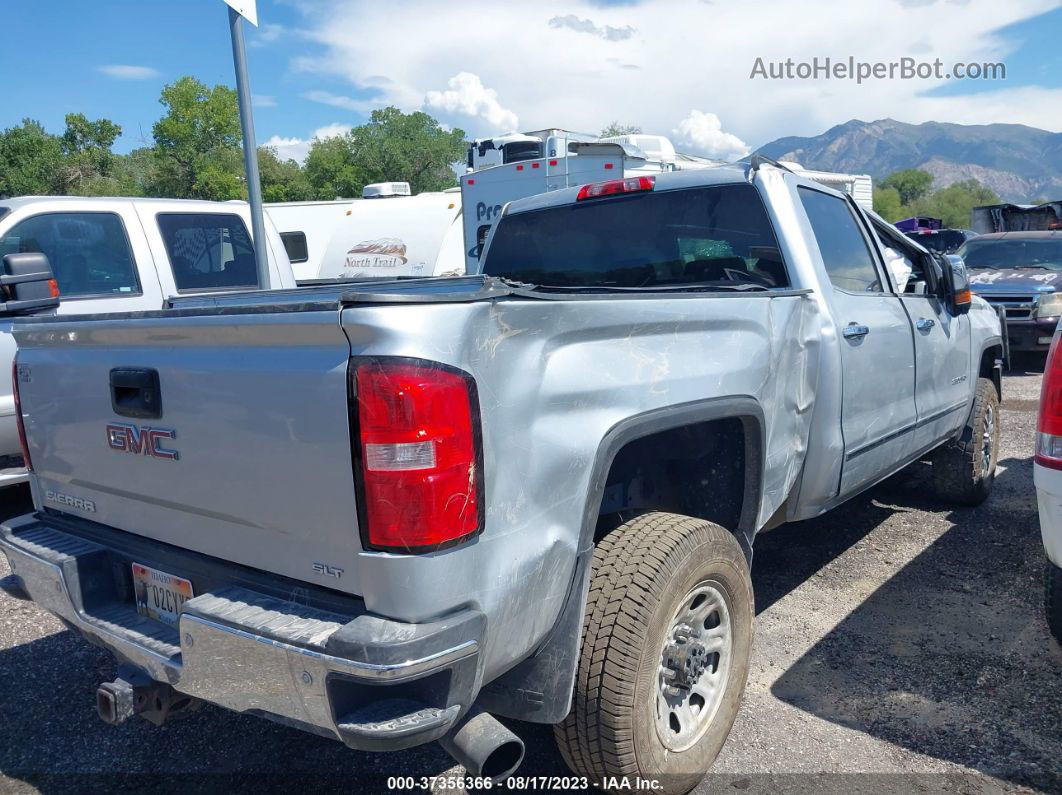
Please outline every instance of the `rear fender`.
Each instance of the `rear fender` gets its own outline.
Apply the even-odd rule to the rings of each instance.
[[[762,495],[765,422],[761,406],[751,397],[735,396],[693,402],[655,410],[627,418],[611,428],[602,440],[596,454],[583,516],[577,563],[564,605],[554,626],[541,646],[530,656],[483,688],[477,702],[485,710],[511,718],[541,723],[557,723],[566,716],[570,708],[590,576],[596,526],[607,478],[617,454],[630,442],[655,433],[693,424],[722,419],[741,419],[745,434],[745,491],[738,528],[735,533],[750,565],[755,528]]]

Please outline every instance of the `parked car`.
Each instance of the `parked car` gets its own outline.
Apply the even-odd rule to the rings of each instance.
[[[971,289],[993,305],[1004,309],[1011,351],[1046,351],[1050,346],[1062,309],[1062,231],[1033,231],[1029,232],[1006,232],[981,235],[966,242],[956,253],[962,257],[969,271]]]
[[[977,233],[966,229],[919,229],[912,231],[906,231],[907,235],[928,249],[942,253],[954,253],[965,243],[969,240],[978,237]]]
[[[510,203],[488,237],[480,274],[172,300],[172,309],[147,313],[18,319],[17,379],[35,511],[0,525],[0,546],[12,566],[8,591],[34,600],[123,661],[117,678],[96,693],[100,714],[112,723],[138,713],[158,722],[191,698],[278,720],[369,750],[395,750],[438,739],[473,776],[506,777],[522,760],[522,744],[493,714],[554,725],[561,754],[584,783],[616,775],[658,780],[662,792],[685,792],[695,786],[721,749],[736,716],[750,665],[754,605],[750,567],[756,536],[785,522],[817,516],[928,454],[939,496],[953,504],[978,504],[993,488],[998,446],[1001,334],[997,315],[968,289],[963,263],[927,252],[843,194],[756,158],[752,165],[638,176],[562,190]],[[904,253],[913,267],[900,294],[882,267],[883,245]]]
[[[257,277],[250,232],[249,209],[245,203],[149,199],[65,197],[24,197],[0,200],[0,257],[9,253],[40,252],[47,256],[60,292],[59,314],[81,314],[161,309],[170,296],[256,287]],[[14,398],[8,385],[0,388],[0,488],[27,480],[17,436]],[[282,243],[267,220],[268,248],[271,280],[266,289],[295,287],[295,281]],[[9,319],[0,318],[0,360],[12,361],[15,350]]]
[[[1057,331],[1047,359],[1042,384],[1034,465],[1034,481],[1036,488],[1041,531],[1047,562],[1045,569],[1045,610],[1049,628],[1056,641],[1062,645],[1062,345]]]

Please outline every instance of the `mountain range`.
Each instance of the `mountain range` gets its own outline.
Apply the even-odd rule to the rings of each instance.
[[[777,139],[759,148],[756,152],[775,159],[796,161],[806,168],[851,173],[868,173],[877,181],[896,171],[909,168],[923,169],[934,176],[934,188],[944,187],[960,180],[974,178],[992,189],[1005,201],[1026,202],[1041,199],[1062,199],[1062,134],[1017,124],[964,125],[938,122],[908,124],[888,118],[870,122],[851,120],[812,137],[789,136]]]

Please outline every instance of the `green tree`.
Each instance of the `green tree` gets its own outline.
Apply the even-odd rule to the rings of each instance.
[[[1001,199],[993,190],[985,186],[975,179],[960,181],[922,197],[910,205],[908,215],[927,215],[942,219],[944,226],[948,228],[967,228],[970,224],[970,210],[976,206],[1000,203]]]
[[[444,130],[434,118],[423,112],[404,114],[393,106],[372,112],[369,122],[353,129],[349,134],[353,144],[354,164],[365,183],[388,181],[404,181],[409,183],[414,193],[442,190],[457,185],[453,164],[463,160],[465,153],[464,131],[459,129]]]
[[[933,183],[933,176],[927,172],[917,169],[906,169],[891,174],[879,183],[879,188],[893,188],[899,193],[901,204],[908,205],[926,195]]]
[[[275,149],[268,147],[258,147],[258,162],[264,202],[302,201],[314,198],[314,194],[307,176],[295,160],[280,160]]]
[[[873,208],[880,216],[890,223],[894,223],[905,217],[898,189],[891,187],[874,187],[873,192]]]
[[[325,199],[358,195],[365,184],[386,181],[406,181],[414,193],[440,190],[457,185],[453,166],[463,159],[465,148],[464,133],[461,129],[444,130],[434,118],[422,112],[406,114],[393,107],[374,111],[367,123],[353,129],[345,135],[313,142],[306,163],[306,174],[316,197]]]
[[[625,125],[617,121],[613,121],[600,131],[600,138],[628,135],[634,135],[641,134],[643,131],[641,127],[634,125]]]
[[[83,113],[72,113],[65,116],[66,128],[60,140],[64,157],[59,174],[62,192],[86,195],[103,195],[115,192],[116,184],[112,176],[117,157],[111,150],[114,143],[121,133],[121,127],[108,119],[89,120]]]
[[[165,109],[164,116],[152,127],[155,141],[156,170],[153,190],[159,195],[181,198],[197,198],[223,200],[241,197],[243,180],[240,149],[241,133],[236,92],[227,86],[215,85],[212,89],[193,77],[184,77],[163,88],[160,101]]]
[[[39,122],[25,118],[20,126],[9,128],[0,133],[0,196],[37,195],[59,193],[62,186],[59,174],[63,158],[63,148],[60,140],[57,136],[47,133]]]
[[[315,198],[329,200],[337,198],[358,196],[365,182],[354,165],[353,141],[348,134],[322,139],[313,139],[305,162],[304,171]]]
[[[112,170],[111,181],[116,185],[112,195],[127,196],[147,196],[160,195],[155,192],[155,188],[158,183],[158,168],[155,150],[151,147],[140,147],[124,155],[117,155]]]

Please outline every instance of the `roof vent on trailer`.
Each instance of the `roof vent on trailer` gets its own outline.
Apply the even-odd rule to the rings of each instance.
[[[368,199],[375,198],[384,198],[411,195],[411,189],[408,182],[385,182],[369,184],[364,186],[362,192],[362,198]]]

